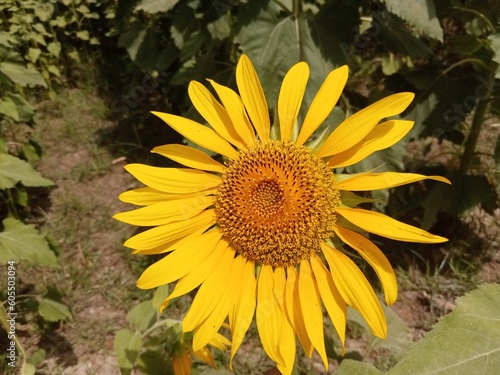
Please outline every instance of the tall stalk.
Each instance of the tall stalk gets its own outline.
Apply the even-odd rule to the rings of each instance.
[[[292,7],[293,16],[296,18],[302,13],[302,0],[293,0]]]
[[[471,125],[471,129],[465,144],[464,151],[460,163],[459,172],[463,175],[467,173],[473,161],[475,151],[484,117],[492,94],[495,80],[495,76],[496,64],[490,64],[487,71],[486,80],[486,94],[479,97],[478,102],[473,117]]]

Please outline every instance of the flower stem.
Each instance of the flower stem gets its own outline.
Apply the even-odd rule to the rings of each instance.
[[[292,9],[293,15],[296,19],[302,12],[302,0],[293,0]]]
[[[474,158],[474,153],[479,136],[481,128],[488,105],[488,104],[491,99],[495,77],[495,66],[490,65],[487,73],[486,82],[486,90],[487,94],[480,96],[473,116],[470,132],[465,144],[464,151],[460,163],[459,172],[463,175],[467,173],[470,168]]]

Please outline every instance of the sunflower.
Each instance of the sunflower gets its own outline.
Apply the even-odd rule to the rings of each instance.
[[[375,336],[386,337],[386,320],[378,298],[367,279],[339,244],[351,247],[373,267],[380,280],[387,304],[393,304],[397,295],[397,283],[393,269],[379,248],[361,233],[368,232],[395,240],[422,243],[440,243],[448,240],[379,213],[356,207],[363,200],[353,192],[390,188],[426,179],[450,182],[443,177],[391,172],[369,172],[346,176],[335,172],[399,141],[412,127],[413,121],[383,120],[405,111],[415,95],[411,93],[398,93],[387,97],[350,116],[332,132],[316,139],[310,139],[336,105],[347,80],[348,68],[344,66],[332,71],[319,89],[299,127],[298,116],[309,75],[308,64],[300,62],[291,68],[284,78],[278,98],[276,116],[272,127],[265,96],[254,67],[246,55],[242,55],[236,67],[236,82],[240,94],[209,79],[218,99],[200,82],[191,81],[188,91],[192,103],[212,128],[173,114],[153,112],[181,135],[202,147],[223,156],[224,162],[220,163],[199,149],[177,144],[160,145],[152,151],[181,164],[186,168],[162,168],[139,164],[128,164],[125,169],[146,186],[120,194],[120,200],[143,207],[115,215],[116,219],[134,225],[153,227],[128,239],[124,245],[139,254],[167,254],[164,258],[147,268],[138,280],[137,287],[147,289],[177,281],[175,288],[163,304],[162,309],[172,299],[199,288],[183,321],[183,331],[193,333],[193,351],[201,349],[215,336],[227,318],[232,337],[231,363],[254,317],[263,348],[284,375],[291,373],[295,359],[297,337],[309,357],[316,349],[326,368],[328,364],[324,341],[323,306],[328,314],[344,348],[347,305],[361,313]]]

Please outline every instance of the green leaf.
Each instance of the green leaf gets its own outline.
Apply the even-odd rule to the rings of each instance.
[[[77,37],[82,40],[86,41],[90,39],[90,36],[89,31],[85,30],[81,31],[78,31],[76,34]]]
[[[370,334],[368,336],[370,341],[367,346],[373,349],[382,349],[387,352],[398,362],[407,352],[410,347],[413,343],[409,338],[409,329],[407,325],[391,308],[384,304],[381,305],[387,320],[387,336],[385,339],[381,339]],[[353,321],[360,325],[368,332],[371,332],[366,322],[356,310],[349,308],[348,311],[348,320]]]
[[[381,0],[385,4],[388,10],[400,17],[416,28],[417,32],[427,35],[442,42],[443,40],[443,31],[439,23],[433,1],[421,0],[408,0],[403,2],[396,0]]]
[[[36,367],[29,363],[22,363],[21,367],[20,372],[21,375],[35,375],[36,371]]]
[[[41,54],[41,50],[38,48],[29,48],[27,55],[28,60],[33,63],[36,63],[38,59]]]
[[[139,49],[144,41],[145,37],[146,37],[147,31],[139,27],[136,27],[127,32],[122,34],[119,39],[118,43],[118,47],[121,47],[126,49],[132,61],[135,61],[138,53]]]
[[[8,62],[4,61],[5,62],[0,62],[0,72],[9,78],[13,82],[21,85],[22,86],[41,86],[46,88],[47,84],[41,75],[37,70],[27,68],[20,64]]]
[[[423,222],[428,230],[434,222],[436,213],[441,209],[454,217],[473,208],[478,205],[491,199],[494,195],[493,189],[485,175],[464,175],[456,172],[447,174],[447,177],[452,183],[452,185],[442,184],[435,184],[430,191],[426,194],[426,198],[422,205],[427,208],[424,213]],[[443,173],[438,172],[441,176]]]
[[[429,47],[413,35],[408,29],[407,25],[400,19],[396,15],[388,18],[385,22],[380,22],[377,24],[379,28],[379,32],[376,36],[385,46],[394,52],[403,53],[408,55],[413,58],[428,58],[432,53]]]
[[[34,11],[35,11],[35,15],[43,22],[49,21],[54,11],[54,5],[49,2],[37,2]]]
[[[491,49],[493,50],[494,54],[492,60],[496,62],[496,63],[500,65],[500,33],[496,33],[488,36],[488,40],[490,41],[491,45]],[[500,70],[498,66],[497,67],[497,68],[495,76],[497,79],[500,79]]]
[[[52,42],[48,43],[47,48],[48,52],[52,54],[53,56],[58,57],[59,57],[61,50],[61,45],[59,42],[55,41],[56,42]]]
[[[121,375],[126,375],[130,374],[138,357],[139,353],[142,343],[142,339],[141,335],[137,332],[133,332],[127,329],[123,329],[118,331],[115,337],[114,344],[115,351],[118,362],[120,369]]]
[[[0,113],[13,119],[16,121],[19,121],[19,115],[16,104],[15,104],[13,100],[7,97],[8,98],[1,99],[0,102]]]
[[[150,14],[154,14],[160,12],[167,12],[175,6],[179,0],[142,0],[139,4],[135,9],[135,12],[142,10],[143,11]]]
[[[147,300],[135,306],[127,315],[127,319],[133,326],[136,330],[141,331],[145,330],[151,327],[155,323],[157,314],[156,310],[153,307],[151,300]]]
[[[50,322],[53,322],[61,320],[65,320],[71,317],[71,312],[67,306],[59,302],[49,299],[42,298],[39,302],[38,309],[39,314],[46,320]]]
[[[230,13],[224,13],[220,18],[213,22],[208,24],[207,28],[211,35],[213,39],[223,40],[230,37],[231,32],[232,18]]]
[[[45,350],[41,349],[38,349],[30,355],[27,359],[27,362],[35,366],[35,367],[40,366],[47,356]]]
[[[90,9],[86,6],[82,4],[80,4],[76,9],[78,12],[84,15],[88,14],[89,12],[90,14]]]
[[[10,218],[3,219],[3,230],[0,234],[0,263],[5,263],[11,260],[18,261],[25,260],[36,265],[57,266],[57,259],[55,255],[50,249],[45,238],[31,225],[27,225],[16,219]]]
[[[155,310],[155,311],[159,311],[159,309],[162,303],[163,303],[170,293],[168,283],[157,288],[154,295],[152,302],[152,305]]]
[[[19,182],[26,186],[32,187],[39,186],[52,186],[54,183],[50,180],[44,177],[28,163],[14,156],[6,154],[2,154],[0,157],[0,189],[12,188]]]
[[[19,94],[11,93],[7,93],[6,97],[13,101],[16,105],[19,118],[18,121],[23,122],[31,122],[33,119],[35,113],[35,109],[24,97]]]
[[[500,284],[487,284],[480,287],[457,300],[457,307],[449,314],[440,320],[432,330],[419,342],[412,347],[407,356],[398,363],[387,375],[397,375],[410,374],[414,375],[427,374],[444,375],[497,374],[500,366],[500,318],[498,314],[500,310]]]
[[[0,45],[10,48],[11,46],[17,44],[17,42],[15,38],[11,35],[7,33],[3,32],[0,32]]]
[[[61,75],[60,71],[58,67],[54,65],[50,65],[47,67],[47,71],[51,73],[57,77],[60,77]]]
[[[368,363],[347,359],[342,361],[335,375],[379,375],[383,373],[372,365]]]

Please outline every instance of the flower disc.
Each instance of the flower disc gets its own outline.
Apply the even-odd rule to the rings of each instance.
[[[336,219],[335,210],[340,201],[333,174],[327,167],[325,163],[305,147],[283,142],[269,142],[240,153],[239,158],[230,163],[223,177],[217,193],[216,206],[217,219],[220,229],[234,250],[246,258],[259,264],[268,264],[274,267],[297,265],[304,259],[309,258],[311,251],[319,251],[321,242],[333,234],[333,226]]]

